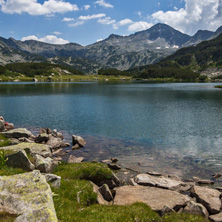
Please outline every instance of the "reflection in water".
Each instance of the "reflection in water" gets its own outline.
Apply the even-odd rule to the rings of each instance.
[[[71,134],[77,134],[86,137],[87,143],[86,147],[73,153],[77,155],[82,155],[88,160],[100,160],[115,156],[119,158],[123,165],[129,165],[144,172],[151,169],[185,176],[198,175],[203,177],[222,170],[221,162],[222,152],[221,146],[222,142],[222,111],[222,90],[213,88],[214,84],[174,84],[160,84],[130,83],[120,84],[91,82],[93,83],[34,83],[0,84],[0,112],[9,122],[14,122],[16,126],[24,126],[30,129],[38,127],[45,127],[56,128],[63,131],[66,135],[67,142],[71,142]]]

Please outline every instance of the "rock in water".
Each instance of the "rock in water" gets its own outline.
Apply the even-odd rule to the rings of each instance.
[[[189,202],[190,198],[175,191],[168,190],[159,188],[152,187],[138,186],[140,185],[136,186],[124,186],[117,188],[115,188],[116,194],[114,200],[114,204],[117,205],[128,205],[137,202],[142,202],[146,204],[151,207],[151,209],[156,211],[159,212],[163,212],[165,208],[166,207],[173,210],[177,211],[178,210]]]
[[[0,177],[0,201],[2,204],[2,208],[7,212],[13,212],[19,215],[15,220],[17,222],[24,222],[35,221],[41,222],[45,221],[50,222],[58,222],[55,210],[53,201],[52,194],[50,187],[47,183],[44,176],[38,171],[31,171],[33,172],[9,176],[4,176]]]
[[[191,196],[196,198],[198,202],[204,205],[210,214],[214,214],[219,213],[221,206],[221,202],[220,198],[221,194],[218,190],[212,189],[207,187],[193,186],[191,190]]]
[[[86,143],[86,142],[82,137],[74,135],[72,135],[72,139],[73,145],[77,144],[81,147],[84,147]]]

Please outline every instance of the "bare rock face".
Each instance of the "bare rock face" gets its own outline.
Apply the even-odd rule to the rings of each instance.
[[[202,217],[208,218],[209,214],[206,208],[201,204],[197,203],[193,201],[190,201],[184,209],[183,212],[186,213],[190,214],[204,216]]]
[[[13,129],[3,133],[6,137],[11,138],[16,138],[16,139],[20,138],[25,137],[25,138],[34,137],[32,133],[26,129],[24,128],[16,128],[18,129]]]
[[[8,159],[6,163],[9,167],[20,168],[25,170],[30,171],[35,169],[35,167],[30,161],[27,156],[26,152],[24,150],[20,150],[22,151],[19,151],[9,155],[7,155],[7,159]]]
[[[152,187],[138,186],[140,185],[136,186],[124,186],[116,188],[115,187],[116,194],[114,200],[114,205],[128,205],[137,202],[142,202],[146,204],[151,207],[151,209],[156,211],[159,212],[163,212],[165,208],[171,209],[176,211],[187,204],[189,202],[190,198],[175,191],[168,190],[159,188]]]
[[[198,200],[196,201],[204,205],[210,214],[214,214],[219,213],[221,206],[221,202],[220,198],[221,194],[218,190],[212,189],[207,187],[193,186],[191,190],[191,197],[194,197]]]
[[[35,154],[36,160],[35,165],[36,169],[40,170],[43,173],[51,173],[53,170],[54,164],[53,159],[49,158],[51,157],[44,158],[41,156],[37,154],[36,156]]]
[[[38,171],[33,171],[29,173],[19,174],[11,176],[6,176],[0,177],[0,199],[1,207],[4,211],[8,212],[12,212],[15,214],[20,215],[14,220],[17,222],[22,222],[37,221],[41,222],[45,221],[50,222],[58,222],[55,210],[53,201],[52,194],[50,187],[47,183],[44,176]]]
[[[189,185],[181,181],[175,180],[168,178],[166,178],[162,176],[159,177],[153,176],[146,174],[140,174],[136,176],[135,179],[134,179],[137,184],[145,186],[151,186],[156,187],[173,190],[180,190],[189,189],[190,187]]]
[[[84,147],[86,143],[86,141],[81,137],[76,135],[72,135],[72,141],[73,145],[77,144],[81,147]]]
[[[113,196],[110,190],[108,185],[107,184],[103,184],[100,188],[99,186],[99,189],[98,189],[101,194],[102,194],[103,198],[107,201],[112,201],[113,200]]]
[[[70,163],[80,163],[85,159],[82,157],[78,157],[78,158],[72,155],[70,155],[67,162]]]
[[[222,211],[221,213],[209,216],[210,220],[214,222],[222,222]]]

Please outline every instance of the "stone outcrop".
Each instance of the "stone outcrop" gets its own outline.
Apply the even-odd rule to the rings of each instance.
[[[151,207],[151,209],[161,213],[165,207],[169,207],[168,208],[176,211],[187,204],[190,200],[190,198],[175,191],[152,187],[141,186],[137,185],[139,186],[126,186],[115,188],[116,194],[114,200],[114,205],[128,205],[137,202],[142,202],[146,204]]]
[[[2,134],[7,137],[10,138],[16,138],[16,139],[24,137],[26,138],[33,137],[33,134],[31,132],[24,128],[16,128],[18,129],[13,129],[6,132],[3,132]]]
[[[53,159],[49,158],[51,157],[44,158],[41,156],[37,154],[36,156],[35,154],[36,160],[35,165],[36,169],[40,170],[40,172],[45,173],[51,173],[53,171],[54,165]]]
[[[54,174],[47,174],[43,175],[45,176],[47,182],[50,182],[51,185],[55,187],[60,187],[61,185],[61,177]]]
[[[219,213],[221,206],[221,198],[220,200],[221,193],[217,190],[206,187],[194,186],[191,189],[191,196],[196,198],[198,202],[204,205],[210,214],[214,214]]]
[[[102,205],[109,205],[109,202],[105,200],[100,192],[98,191],[99,187],[95,184],[92,182],[91,183],[93,187],[93,193],[94,191],[97,195],[97,202]]]
[[[53,137],[55,136],[51,135],[50,134],[49,139],[46,144],[50,146],[51,147],[53,148],[51,149],[56,149],[60,148],[63,144],[63,140],[62,139],[58,137]]]
[[[35,167],[30,161],[25,151],[23,150],[16,152],[12,154],[5,156],[7,157],[7,161],[6,163],[9,167],[20,168],[27,171],[31,171],[35,169]]]
[[[73,145],[77,144],[81,147],[84,147],[86,143],[86,141],[81,137],[76,135],[72,135],[72,141]]]
[[[181,181],[175,180],[161,176],[160,177],[148,175],[149,174],[138,174],[134,179],[137,184],[145,186],[151,186],[156,187],[173,190],[186,190],[190,189],[190,186],[187,184]]]
[[[41,133],[43,134],[38,134],[35,139],[35,142],[40,143],[45,142],[46,143],[49,139],[49,135],[46,133]]]
[[[213,222],[222,222],[222,212],[219,213],[214,215],[212,215],[208,218]]]
[[[78,158],[72,155],[70,155],[67,162],[70,163],[80,163],[85,159],[82,157],[78,157]]]
[[[209,214],[206,208],[201,204],[197,203],[193,201],[190,201],[184,209],[183,212],[186,213],[190,214],[204,216],[202,217],[208,218]]]
[[[27,153],[38,154],[44,157],[51,157],[52,155],[52,153],[50,147],[48,145],[33,143],[28,143],[25,142],[14,145],[5,147],[1,147],[1,149],[16,151],[25,150]]]
[[[99,186],[99,189],[98,189],[101,194],[102,194],[103,198],[107,201],[112,201],[113,200],[113,196],[110,190],[108,185],[107,184],[103,184],[100,188]]]
[[[4,176],[0,177],[0,204],[1,202],[0,210],[7,212],[12,212],[15,214],[20,215],[14,220],[17,222],[26,222],[35,221],[41,222],[45,221],[50,222],[58,222],[57,217],[55,212],[52,194],[50,187],[46,181],[44,176],[38,171],[31,171],[33,172],[9,176]]]

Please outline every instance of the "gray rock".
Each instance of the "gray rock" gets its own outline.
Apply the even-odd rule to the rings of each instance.
[[[8,123],[5,127],[6,130],[10,130],[14,129],[14,124],[12,123]]]
[[[99,187],[97,185],[90,181],[93,187],[93,193],[94,191],[97,195],[97,202],[101,205],[109,205],[110,203],[103,198],[102,194],[98,191]]]
[[[35,165],[36,169],[40,170],[40,172],[45,173],[50,173],[52,172],[54,167],[53,161],[54,160],[49,157],[45,158],[37,154],[36,156],[35,154],[36,160]]]
[[[190,198],[175,191],[153,187],[139,186],[124,186],[116,188],[115,187],[116,194],[114,200],[114,205],[128,205],[137,202],[142,202],[146,204],[151,207],[151,209],[156,211],[159,212],[163,211],[165,207],[169,207],[168,208],[176,211],[187,204],[190,200]]]
[[[20,216],[15,219],[15,222],[22,222],[37,221],[44,222],[42,221],[53,222],[58,222],[55,210],[53,201],[52,194],[50,187],[47,183],[44,176],[38,171],[33,171],[29,173],[19,174],[11,176],[6,176],[0,177],[0,203],[2,203],[1,207],[7,212],[11,211]]]
[[[31,132],[24,128],[20,128],[16,129],[10,130],[6,132],[1,133],[4,135],[9,138],[16,138],[16,139],[24,137],[28,138],[33,136],[33,134]]]
[[[26,142],[33,143],[34,141],[30,139],[23,137],[18,139],[20,142]]]
[[[113,200],[113,196],[110,190],[108,185],[107,184],[103,184],[100,188],[99,186],[99,189],[98,189],[101,194],[102,194],[103,198],[107,201],[112,201]]]
[[[20,168],[26,170],[26,171],[30,171],[35,169],[35,167],[30,161],[28,158],[28,157],[25,151],[23,150],[16,152],[12,154],[6,156],[7,158],[7,163],[6,161],[7,166],[16,168]]]
[[[113,163],[108,163],[107,166],[111,169],[115,170],[119,170],[122,168],[118,165]]]
[[[57,137],[55,137],[51,135],[49,135],[49,139],[46,144],[52,147],[52,149],[57,149],[61,147],[63,143],[62,139]]]
[[[54,150],[53,155],[58,156],[64,156],[67,154],[62,150],[64,149],[59,149],[55,151]]]
[[[86,143],[86,141],[81,137],[76,135],[72,135],[72,141],[73,145],[77,144],[81,147],[84,147]]]
[[[78,157],[78,158],[72,155],[70,155],[67,162],[70,163],[80,163],[85,159],[82,157]]]
[[[82,148],[77,144],[76,144],[73,146],[72,147],[73,151],[74,150]]]
[[[0,120],[0,132],[4,132],[5,130],[5,121],[1,119]]]
[[[221,193],[217,190],[206,187],[194,186],[191,189],[191,197],[195,197],[199,203],[203,204],[206,208],[210,214],[214,214],[219,213],[221,206],[221,201],[220,199]]]
[[[212,185],[215,183],[213,181],[209,180],[199,180],[196,182],[200,185]]]
[[[204,216],[202,217],[208,218],[209,214],[206,208],[201,204],[197,203],[193,201],[190,201],[184,209],[183,212],[186,213],[190,214]]]
[[[146,173],[152,176],[162,176],[162,174],[157,172],[151,171],[149,171]]]
[[[219,213],[214,215],[210,215],[209,218],[212,222],[222,222],[222,212]]]
[[[60,187],[61,185],[61,177],[54,174],[46,174],[44,175],[45,177],[47,182],[50,182],[53,187]]]
[[[153,176],[146,174],[140,174],[136,176],[134,180],[136,180],[134,181],[140,185],[146,186],[150,186],[156,187],[173,190],[186,190],[190,189],[190,186],[187,184],[181,181],[174,180],[169,178],[166,178],[162,176],[159,177]]]
[[[33,143],[27,143],[23,142],[15,145],[3,147],[0,148],[2,149],[15,151],[26,150],[26,152],[28,152],[32,154],[38,154],[44,157],[51,157],[52,155],[52,153],[50,147],[48,145]]]
[[[49,139],[49,135],[46,133],[41,133],[43,134],[38,134],[35,139],[35,142],[40,143],[44,143],[42,142],[46,143]]]

